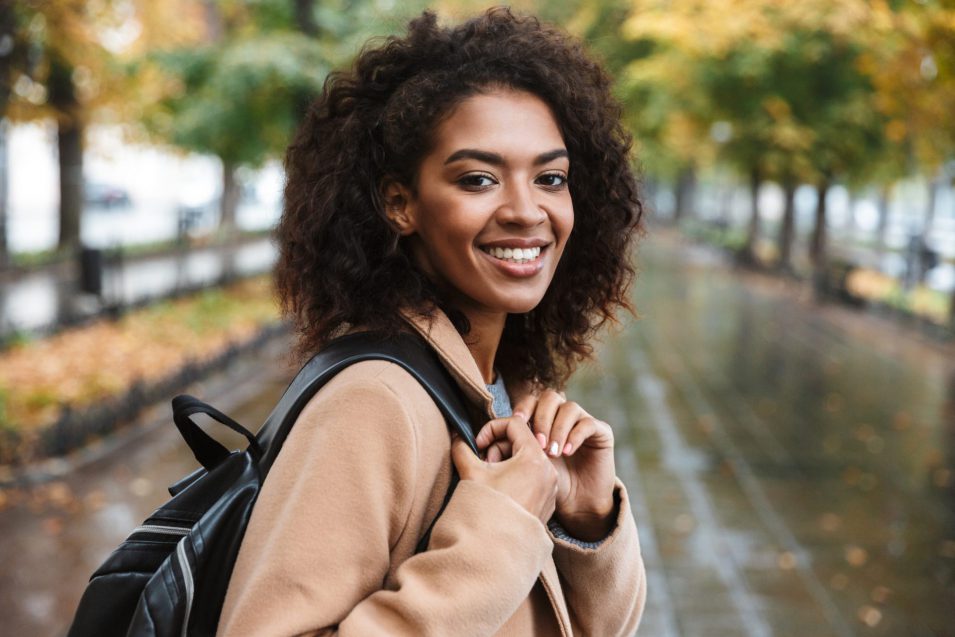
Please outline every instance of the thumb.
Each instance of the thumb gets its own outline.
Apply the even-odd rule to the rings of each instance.
[[[462,479],[468,479],[478,468],[483,462],[459,435],[452,436],[451,453],[452,460],[458,472]]]

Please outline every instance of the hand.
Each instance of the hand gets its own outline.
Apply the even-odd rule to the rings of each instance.
[[[530,416],[533,430],[539,445],[550,456],[558,474],[558,492],[556,502],[557,521],[573,536],[584,541],[593,541],[603,538],[612,530],[616,516],[614,496],[615,472],[613,451],[614,439],[611,426],[594,418],[575,402],[566,400],[563,394],[552,390],[546,390],[538,395],[528,394],[516,404],[514,411],[518,416]]]
[[[558,484],[558,472],[543,452],[529,429],[526,419],[517,417],[489,421],[477,436],[478,449],[485,449],[494,441],[498,441],[497,455],[485,462],[475,455],[463,440],[455,436],[451,447],[452,459],[461,479],[479,482],[510,497],[545,524],[554,513]],[[500,448],[506,448],[508,457],[504,460],[500,453]]]

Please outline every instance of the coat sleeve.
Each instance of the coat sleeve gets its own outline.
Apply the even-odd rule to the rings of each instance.
[[[614,496],[619,506],[615,529],[597,548],[591,549],[554,537],[554,560],[560,574],[572,624],[574,635],[627,636],[633,635],[642,615],[646,598],[646,573],[640,550],[637,529],[631,510],[625,486],[617,478]]]
[[[393,387],[379,377],[351,373],[367,363],[359,363],[339,375],[310,402],[298,420],[270,473],[255,508],[230,583],[219,625],[219,635],[279,636],[307,634],[373,637],[377,636],[490,635],[503,625],[527,596],[554,546],[543,524],[506,495],[471,481],[461,481],[433,530],[428,551],[406,559],[393,574],[397,585],[386,590],[383,583],[392,566],[390,554],[404,532],[421,532],[420,523],[408,524],[419,477],[416,424],[407,407],[413,400],[430,400],[420,387],[421,396],[398,396]]]

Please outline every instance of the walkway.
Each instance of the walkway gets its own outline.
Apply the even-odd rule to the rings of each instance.
[[[818,308],[808,299],[795,298],[777,282],[731,269],[717,254],[652,235],[641,249],[642,272],[634,288],[641,317],[600,347],[601,367],[581,369],[567,394],[616,428],[618,473],[629,487],[649,574],[649,602],[639,635],[654,637],[735,637],[954,636],[955,629],[955,356],[936,345],[919,343],[908,333],[835,307]],[[168,419],[168,406],[161,406],[137,440],[112,451],[63,480],[24,490],[0,492],[0,614],[10,635],[62,635],[88,575],[129,530],[165,498],[164,488],[195,465]],[[280,348],[195,391],[248,423],[261,422],[289,375]]]

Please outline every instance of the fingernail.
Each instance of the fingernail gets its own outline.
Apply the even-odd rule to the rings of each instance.
[[[549,449],[549,453],[550,455],[555,457],[559,455],[559,447],[558,443],[555,441],[553,442],[552,442]]]
[[[541,449],[545,449],[546,447],[546,442],[547,444],[546,438],[542,433],[538,433],[537,432],[536,437],[541,447]]]
[[[528,417],[523,411],[519,410],[514,412],[513,411],[513,416],[519,417],[520,418],[526,422],[528,421]]]
[[[566,443],[563,449],[563,454],[568,456],[572,448],[572,446],[570,442]]]

